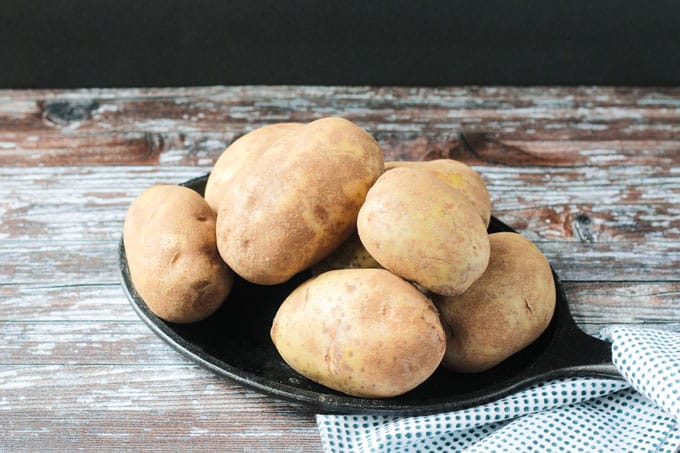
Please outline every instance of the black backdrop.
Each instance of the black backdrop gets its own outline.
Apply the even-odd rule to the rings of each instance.
[[[461,85],[465,84],[542,85],[680,85],[680,0],[643,1],[427,0],[146,0],[1,0],[0,5],[0,88],[161,86],[231,84]]]

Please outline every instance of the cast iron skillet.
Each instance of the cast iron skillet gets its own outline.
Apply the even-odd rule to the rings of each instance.
[[[183,325],[164,322],[152,313],[135,290],[130,278],[122,239],[119,246],[119,265],[123,287],[135,311],[153,332],[181,353],[210,370],[245,386],[274,397],[303,404],[320,412],[401,415],[424,414],[454,410],[481,404],[509,394],[517,390],[545,380],[574,375],[613,378],[621,378],[612,363],[609,344],[581,332],[571,317],[564,291],[556,274],[553,272],[557,290],[557,307],[550,325],[537,341],[492,369],[482,373],[460,374],[441,368],[423,384],[404,395],[388,399],[367,399],[348,396],[314,383],[295,372],[280,358],[269,337],[269,329],[278,306],[294,288],[309,277],[309,273],[301,273],[284,284],[272,286],[257,286],[237,277],[228,300],[214,315],[199,323]],[[182,183],[203,195],[207,175]],[[492,218],[488,232],[515,231],[496,218]]]

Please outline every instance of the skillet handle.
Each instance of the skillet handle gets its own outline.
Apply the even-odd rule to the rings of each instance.
[[[622,379],[621,374],[612,362],[611,344],[607,342],[586,334],[575,325],[569,325],[570,332],[563,332],[560,338],[569,340],[562,342],[561,348],[556,348],[558,355],[560,352],[562,356],[558,359],[561,364],[560,368],[561,374],[571,376],[585,376]]]

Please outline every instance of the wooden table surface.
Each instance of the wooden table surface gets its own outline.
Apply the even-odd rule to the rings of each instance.
[[[100,450],[320,451],[313,411],[255,393],[196,366],[158,339],[134,314],[118,282],[117,247],[127,206],[142,190],[155,183],[178,183],[206,173],[225,147],[239,135],[258,126],[284,121],[306,121],[335,114],[353,120],[376,136],[388,159],[429,159],[448,156],[471,164],[484,176],[492,197],[493,213],[537,243],[561,276],[577,323],[588,333],[596,333],[605,325],[626,323],[680,331],[680,88],[472,88],[207,87],[203,88],[50,91],[0,91],[0,451]]]

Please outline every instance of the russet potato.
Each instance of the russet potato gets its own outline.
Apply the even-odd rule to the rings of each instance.
[[[191,189],[172,185],[156,185],[144,191],[130,206],[124,222],[123,240],[130,274],[134,287],[152,312],[164,320],[179,323],[186,323],[203,320],[219,308],[229,293],[233,282],[233,274],[217,253],[215,230],[216,215],[203,198]]]
[[[386,269],[435,293],[445,295],[455,295],[464,292],[485,270],[489,257],[489,243],[486,227],[465,197],[430,172],[412,168],[396,168],[384,173],[371,188],[359,213],[357,222],[358,234],[367,251]]]
[[[217,244],[221,256],[236,273],[253,283],[267,285],[281,283],[327,256],[347,238],[355,228],[357,214],[369,189],[384,170],[382,153],[377,143],[370,134],[351,122],[340,118],[322,118],[276,136],[254,159],[248,159],[223,187],[217,219]]]
[[[204,195],[206,200],[216,213],[218,212],[225,189],[246,163],[256,159],[281,137],[303,126],[303,123],[275,123],[254,130],[237,139],[223,152],[215,163],[207,181]]]
[[[539,249],[527,239],[518,234],[504,232],[489,234],[491,249],[490,260],[485,272],[464,294],[451,297],[435,297],[434,301],[440,311],[443,324],[447,332],[447,349],[444,366],[459,372],[479,372],[491,368],[527,346],[537,339],[548,326],[554,313],[556,302],[556,290],[550,265]]]
[[[359,397],[382,398],[397,396],[414,388],[427,379],[439,366],[445,350],[445,334],[436,309],[430,300],[409,283],[383,269],[346,269],[326,272],[304,283],[291,293],[278,309],[271,330],[271,337],[282,358],[295,370],[309,379],[336,390]]]
[[[489,225],[491,214],[491,206],[490,197],[485,183],[481,176],[473,169],[462,162],[451,159],[438,159],[429,161],[393,161],[385,162],[385,172],[394,168],[404,167],[420,169],[429,171],[458,191],[460,191],[477,212],[486,227]]]

